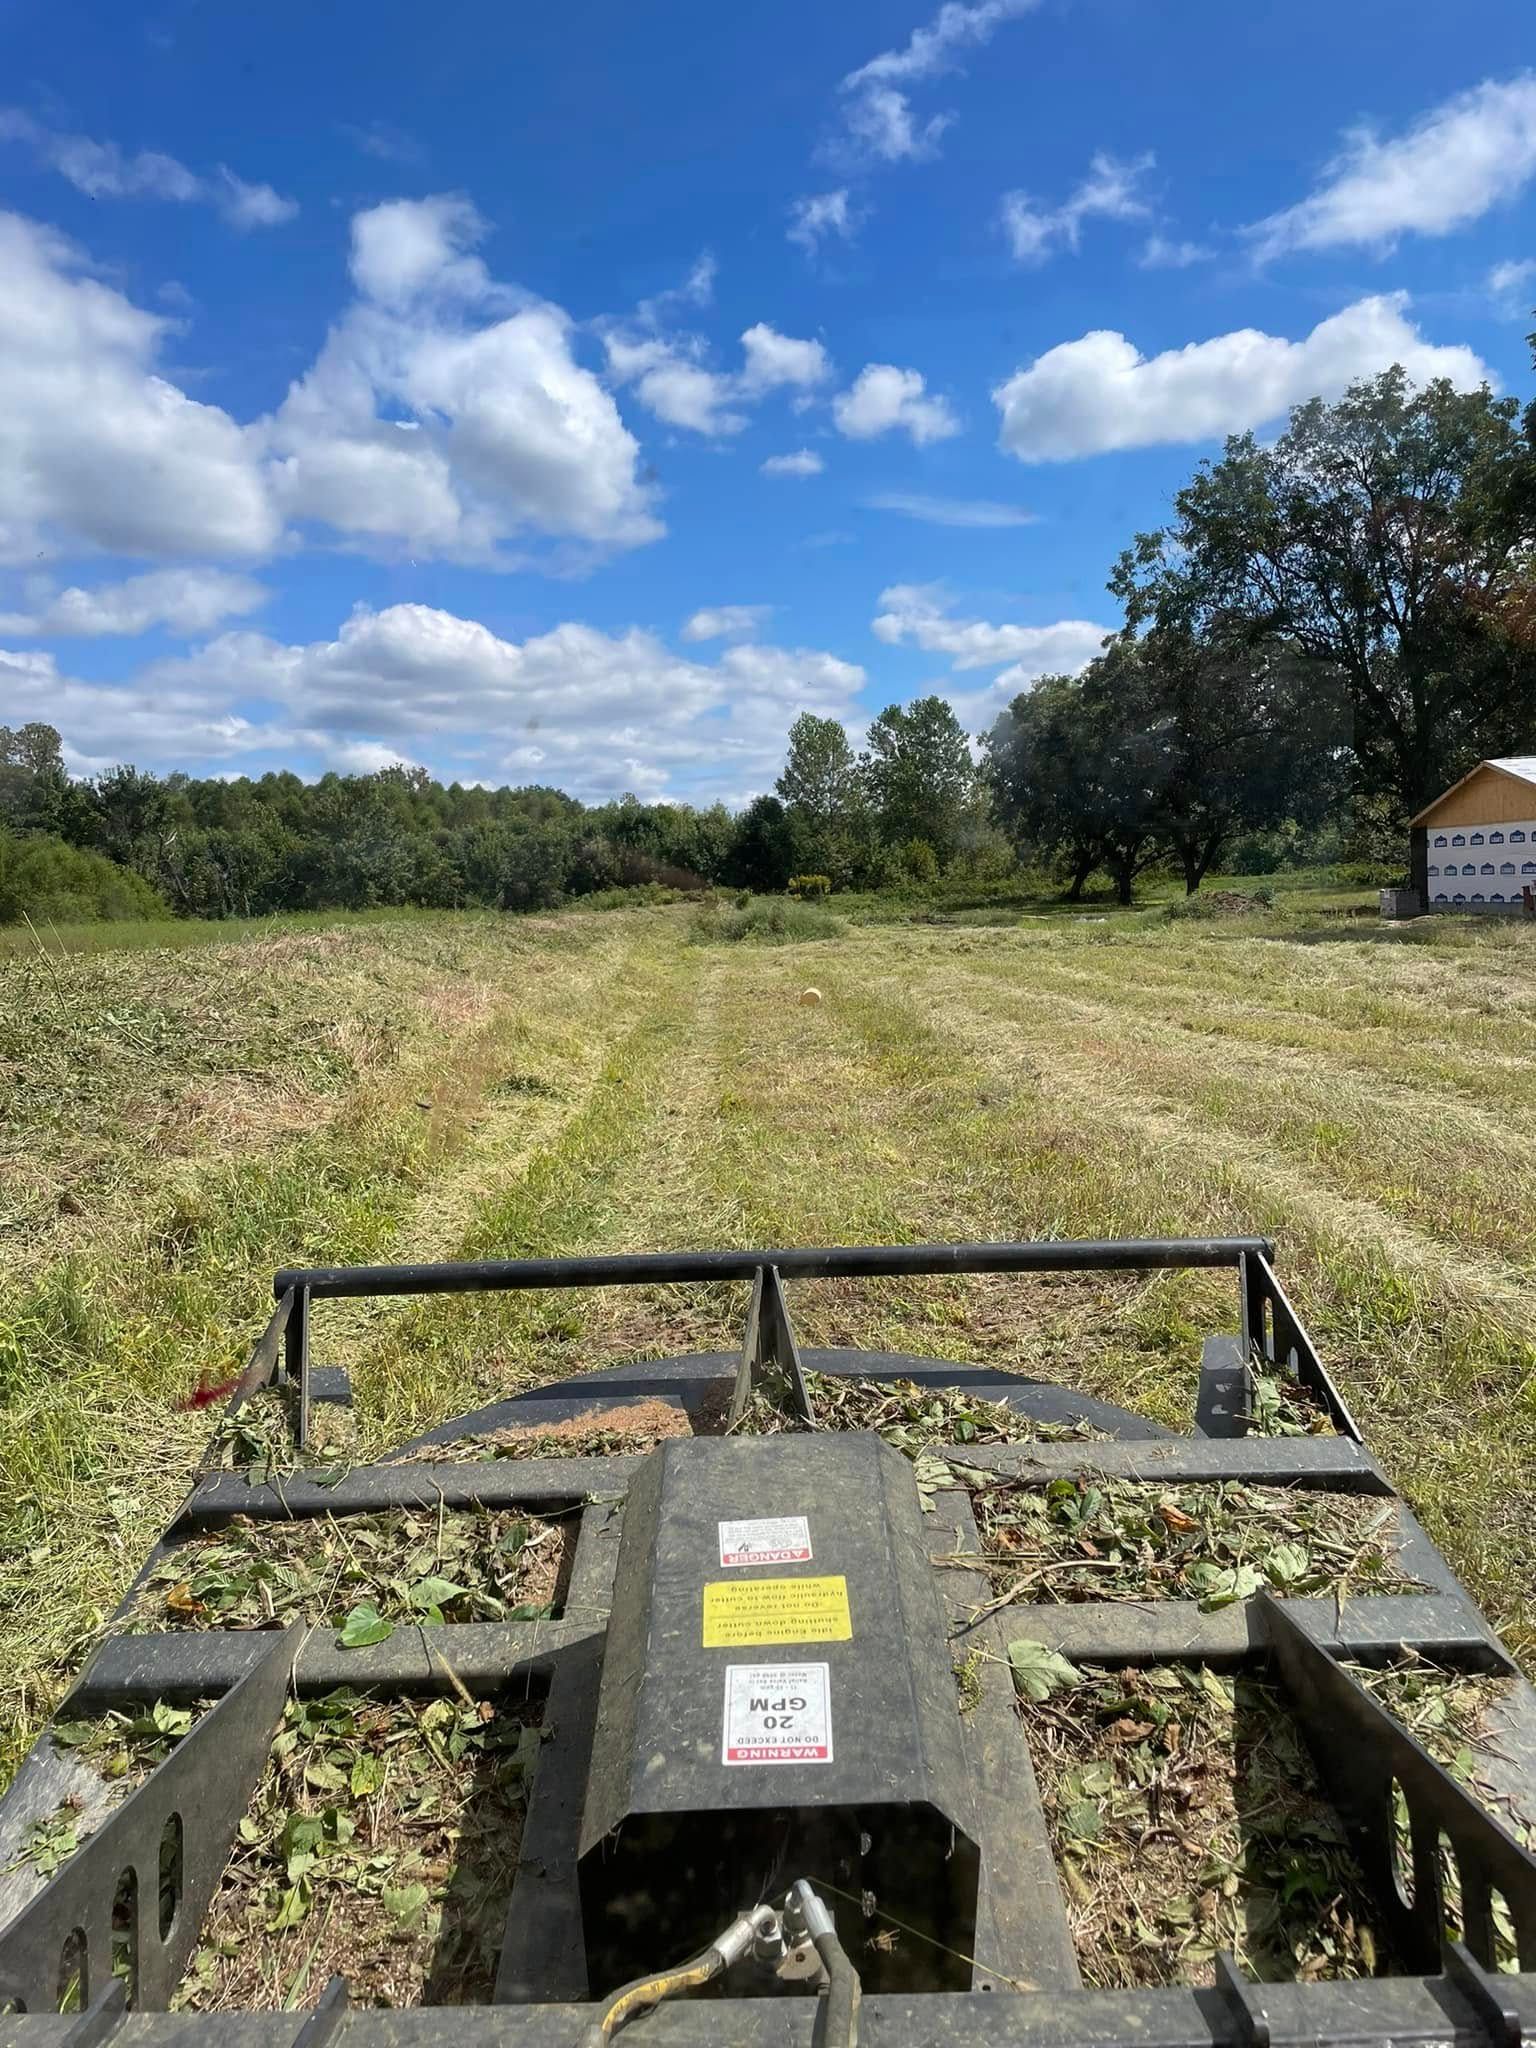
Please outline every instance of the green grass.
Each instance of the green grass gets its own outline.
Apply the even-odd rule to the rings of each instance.
[[[1170,922],[1158,901],[1124,914],[1096,906],[1001,927],[852,921],[817,943],[693,944],[691,906],[529,919],[437,916],[296,921],[195,946],[21,960],[0,983],[0,1087],[5,1088],[9,1287],[0,1320],[0,1638],[9,1760],[52,1702],[186,1485],[210,1423],[174,1403],[237,1367],[283,1262],[753,1244],[1263,1232],[1278,1239],[1281,1274],[1382,1460],[1528,1667],[1536,1663],[1536,1254],[1527,1223],[1536,1154],[1536,929],[1443,919],[1383,927],[1362,890],[1293,888],[1276,876],[1277,907],[1260,915]],[[1015,1368],[1190,1426],[1202,1336],[1237,1327],[1231,1276],[1188,1273],[801,1284],[791,1302],[803,1342],[882,1346]],[[376,1453],[455,1411],[598,1364],[738,1343],[745,1290],[723,1286],[326,1304],[316,1319],[316,1355],[353,1371],[363,1454]]]

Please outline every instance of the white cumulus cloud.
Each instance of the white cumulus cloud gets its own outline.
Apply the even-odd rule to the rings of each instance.
[[[1401,134],[1384,139],[1368,126],[1352,130],[1315,190],[1299,203],[1269,216],[1247,229],[1260,261],[1294,250],[1363,247],[1386,253],[1403,234],[1443,236],[1518,196],[1536,173],[1536,73],[1526,72],[1504,82],[1487,80],[1423,114]]]
[[[1487,276],[1487,288],[1497,310],[1506,317],[1525,317],[1536,299],[1536,259],[1506,260],[1492,267]]]
[[[758,322],[741,335],[745,361],[740,383],[744,392],[753,394],[781,387],[811,389],[827,381],[833,368],[820,341],[796,339],[782,334],[766,323]]]
[[[0,139],[29,146],[38,158],[90,198],[145,198],[171,202],[208,204],[238,229],[284,224],[299,212],[298,203],[281,195],[269,184],[247,182],[222,165],[212,177],[200,176],[171,156],[155,151],[125,152],[115,143],[53,130],[19,108],[0,108]]]
[[[560,307],[493,282],[472,247],[485,230],[474,210],[458,198],[390,202],[355,216],[351,270],[359,297],[332,328],[317,360],[265,425],[277,497],[288,517],[324,522],[358,546],[397,547],[464,561],[508,565],[507,543],[541,535],[605,550],[651,541],[662,531],[638,472],[639,447],[602,382],[575,358],[572,322]]]
[[[1247,328],[1145,358],[1123,334],[1101,329],[1057,346],[999,386],[992,395],[1001,415],[1000,445],[1025,461],[1066,460],[1117,449],[1205,440],[1262,426],[1311,396],[1338,397],[1348,384],[1398,363],[1416,383],[1442,376],[1464,390],[1495,379],[1471,348],[1430,344],[1407,318],[1405,293],[1364,298],[1323,321],[1297,342]]]
[[[875,637],[892,646],[909,642],[926,652],[947,655],[956,672],[1010,664],[1014,688],[1042,674],[1077,670],[1098,653],[1109,628],[1081,620],[1061,620],[1045,626],[990,623],[952,618],[942,590],[933,586],[895,585],[880,593],[880,610],[870,624]]]
[[[1042,208],[1024,192],[1015,190],[1004,195],[1000,211],[1001,224],[1015,260],[1028,264],[1042,261],[1058,247],[1077,251],[1082,221],[1095,217],[1119,220],[1144,218],[1151,210],[1138,185],[1155,164],[1151,152],[1131,160],[1120,160],[1103,151],[1093,155],[1088,174],[1066,200],[1054,208]]]
[[[761,474],[770,477],[787,477],[802,478],[821,474],[826,467],[823,458],[813,450],[804,448],[766,458],[760,466]]]
[[[820,194],[805,196],[795,201],[790,209],[790,223],[785,235],[812,255],[818,250],[823,239],[834,236],[845,241],[851,240],[866,215],[851,202],[848,188],[840,188]]]
[[[749,423],[746,408],[778,389],[793,389],[804,396],[831,377],[832,366],[820,341],[786,336],[767,323],[758,322],[741,333],[742,367],[729,372],[710,367],[708,343],[698,334],[665,331],[665,321],[673,304],[691,302],[686,288],[641,303],[635,326],[609,322],[602,330],[610,377],[616,384],[632,386],[641,405],[668,424],[706,436],[721,437],[738,433]]]
[[[44,580],[28,583],[25,611],[0,612],[0,634],[20,636],[81,637],[135,636],[160,625],[186,638],[210,632],[227,618],[258,610],[270,593],[252,578],[210,568],[193,567],[153,571],[112,584],[56,589]]]
[[[773,607],[765,604],[739,604],[700,609],[690,616],[681,629],[681,639],[694,643],[720,638],[733,638],[754,634],[771,614]]]
[[[263,756],[343,765],[422,761],[467,780],[539,779],[594,799],[632,790],[704,798],[745,795],[769,785],[783,756],[787,728],[801,711],[846,717],[867,677],[862,667],[818,650],[736,644],[708,662],[676,653],[655,635],[636,628],[612,634],[572,621],[520,642],[503,639],[480,622],[410,603],[375,612],[359,607],[332,639],[289,645],[250,631],[226,632],[188,658],[153,663],[123,684],[84,683],[61,674],[51,656],[0,653],[0,695],[13,719],[46,718],[64,733],[76,766],[129,758],[148,766],[225,764],[257,768]]]
[[[99,549],[129,556],[204,555],[255,557],[271,551],[280,531],[253,436],[221,409],[190,398],[159,374],[158,360],[172,323],[141,308],[88,272],[87,259],[59,234],[14,214],[0,213],[0,273],[6,280],[6,314],[0,322],[0,560],[30,561],[43,549]]]
[[[961,425],[944,397],[926,395],[924,378],[918,371],[885,364],[868,364],[859,374],[850,388],[833,399],[833,417],[838,430],[848,438],[871,439],[895,430],[906,432],[917,446],[958,434]]]
[[[940,113],[920,122],[913,114],[906,88],[959,67],[959,53],[985,45],[999,26],[1032,10],[1039,0],[946,0],[931,21],[915,29],[904,46],[882,52],[844,77],[841,86],[844,129],[841,152],[890,162],[932,155],[952,116]]]

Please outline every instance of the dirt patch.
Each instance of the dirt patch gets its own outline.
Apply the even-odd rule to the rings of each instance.
[[[153,1569],[130,1624],[139,1630],[261,1629],[306,1622],[339,1626],[344,1647],[360,1647],[386,1638],[395,1624],[545,1618],[554,1613],[574,1525],[504,1511],[395,1511],[287,1522],[236,1517],[224,1528],[195,1536]]]
[[[465,1462],[511,1458],[538,1458],[641,1454],[665,1440],[693,1434],[686,1411],[657,1398],[604,1411],[599,1419],[581,1415],[553,1424],[521,1426],[420,1447],[388,1463]]]
[[[1221,1483],[1168,1488],[1144,1483],[1061,1478],[1041,1487],[1008,1482],[977,1487],[973,1496],[985,1563],[998,1588],[998,1604],[1094,1600],[1190,1599],[1209,1612],[1264,1589],[1291,1596],[1412,1591],[1416,1583],[1393,1572],[1395,1503],[1306,1489]]]
[[[1274,1687],[1246,1677],[1229,1678],[1204,1667],[1079,1671],[1057,1658],[1061,1671],[1047,1698],[1026,1701],[1021,1708],[1084,1982],[1098,1989],[1213,1982],[1214,1954],[1225,1949],[1258,1981],[1338,1979],[1371,1975],[1382,1958],[1368,1895],[1339,1819],[1324,1795],[1300,1730]]]
[[[489,2002],[540,1739],[537,1702],[377,1701],[343,1689],[319,1699],[291,1701],[173,2007],[187,2011],[311,2008],[333,1972],[346,1975],[353,2003],[392,2008]]]

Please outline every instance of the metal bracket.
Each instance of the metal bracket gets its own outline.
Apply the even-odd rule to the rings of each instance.
[[[310,1290],[307,1285],[299,1285],[294,1291],[294,1303],[286,1331],[284,1369],[285,1377],[296,1391],[296,1409],[294,1421],[295,1440],[300,1451],[307,1448],[310,1430],[311,1388],[310,1361]]]
[[[60,2048],[102,2048],[115,2035],[125,2016],[127,2007],[126,1987],[122,1979],[114,1977],[101,1994],[70,2026],[63,2038]]]
[[[1314,1642],[1267,1591],[1257,1596],[1273,1651],[1325,1782],[1348,1829],[1364,1873],[1378,1898],[1393,1942],[1408,1969],[1433,1972],[1441,1962],[1445,1913],[1441,1868],[1442,1838],[1454,1856],[1459,1876],[1466,1945],[1485,1968],[1495,1967],[1491,1893],[1500,1891],[1513,1919],[1522,1964],[1536,1963],[1536,1860],[1323,1648]],[[1394,1819],[1395,1788],[1408,1806],[1412,1848],[1412,1885],[1401,1882]]]
[[[1208,1438],[1240,1438],[1247,1435],[1251,1421],[1251,1373],[1249,1355],[1240,1339],[1214,1335],[1203,1340],[1195,1425]]]
[[[787,1386],[790,1410],[810,1428],[816,1424],[777,1267],[766,1265],[758,1268],[754,1281],[742,1352],[726,1426],[733,1429],[746,1411],[751,1392],[771,1373]]]
[[[333,1975],[292,2042],[291,2048],[325,2048],[349,2009],[349,1989],[344,1976]]]
[[[1216,1984],[1232,2016],[1239,2048],[1270,2048],[1271,2028],[1268,2012],[1230,1953],[1220,1950],[1213,1959]]]
[[[1242,1339],[1245,1355],[1290,1373],[1325,1407],[1339,1432],[1359,1442],[1363,1440],[1360,1429],[1322,1363],[1309,1336],[1284,1291],[1263,1251],[1247,1248],[1238,1257],[1242,1321]]]
[[[1484,1970],[1462,1942],[1447,1940],[1444,1945],[1444,1975],[1473,2010],[1487,2031],[1491,2048],[1521,2048],[1522,2030],[1519,2014],[1507,2001],[1500,1974]]]
[[[113,1983],[114,1904],[122,1878],[131,1876],[133,1907],[128,1939],[134,2005],[140,2009],[165,2010],[197,1942],[201,1921],[223,1874],[235,1833],[267,1761],[304,1630],[297,1626],[271,1638],[270,1647],[254,1669],[209,1709],[163,1764],[102,1824],[0,1936],[0,2001],[34,2013],[56,2011],[62,1959],[68,1946],[79,1953],[86,2018],[93,2017],[92,1990]]]

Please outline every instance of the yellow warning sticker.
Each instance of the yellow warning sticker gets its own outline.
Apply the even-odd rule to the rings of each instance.
[[[706,1582],[703,1591],[702,1646],[736,1648],[768,1644],[850,1641],[852,1633],[846,1578],[838,1575],[822,1577],[794,1577]]]

